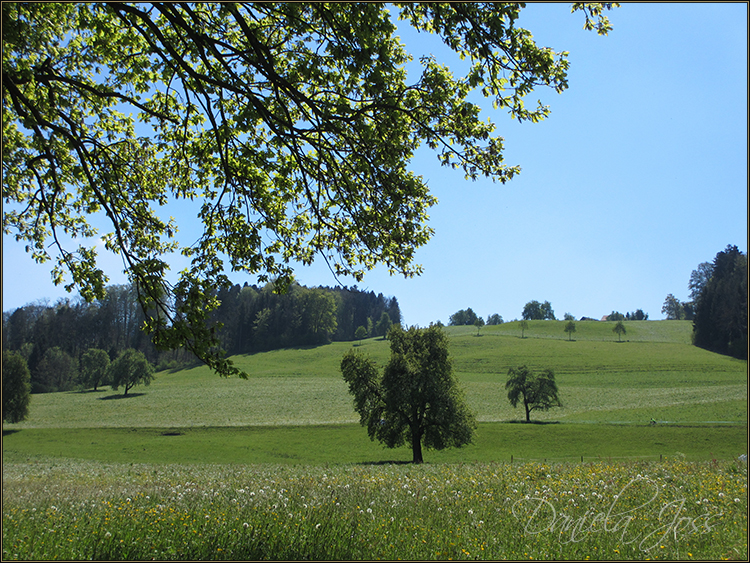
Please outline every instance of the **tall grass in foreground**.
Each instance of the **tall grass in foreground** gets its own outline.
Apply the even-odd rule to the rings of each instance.
[[[663,463],[523,464],[311,466],[241,465],[129,465],[71,461],[3,464],[3,559],[448,559],[747,559],[747,466],[745,462],[697,463],[675,459]]]

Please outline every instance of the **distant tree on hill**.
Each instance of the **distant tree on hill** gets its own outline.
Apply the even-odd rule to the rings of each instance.
[[[474,321],[473,325],[477,328],[477,336],[479,336],[479,332],[481,328],[485,324],[483,318],[479,317]]]
[[[569,313],[565,313],[564,316],[563,320],[568,321],[575,321],[575,316]]]
[[[573,320],[569,320],[566,324],[564,330],[569,336],[569,340],[573,339],[572,338],[572,333],[576,332],[576,326],[574,321]]]
[[[378,440],[391,449],[407,443],[412,447],[413,463],[423,463],[422,446],[438,450],[450,447],[459,447],[471,443],[476,425],[474,415],[468,410],[456,378],[453,374],[448,349],[448,340],[442,329],[434,325],[426,329],[412,328],[404,330],[395,324],[388,335],[391,345],[391,356],[381,375],[374,361],[368,357],[351,350],[344,355],[341,364],[341,371],[354,398],[355,410],[360,416],[360,423],[367,428],[371,440]]]
[[[449,326],[458,326],[473,325],[477,319],[476,313],[470,308],[464,310],[460,310],[450,316],[449,321]]]
[[[125,395],[135,386],[141,384],[148,386],[154,378],[154,369],[148,361],[143,353],[133,349],[127,349],[110,365],[110,379],[113,390],[117,390],[123,386]]]
[[[368,334],[366,327],[362,326],[360,326],[356,329],[355,334],[355,339],[360,340],[360,344],[363,339],[367,338]]]
[[[684,316],[684,311],[683,306],[679,300],[671,293],[668,294],[662,307],[661,312],[667,316],[667,320],[681,320]]]
[[[648,314],[641,309],[637,309],[634,313],[627,312],[625,316],[625,320],[632,321],[630,320],[637,321],[648,320]]]
[[[528,321],[524,320],[521,320],[519,323],[519,327],[521,328],[522,334],[521,338],[525,338],[524,337],[525,330],[527,330],[529,326]]]
[[[542,303],[533,299],[525,305],[522,314],[522,318],[525,320],[556,320],[553,310],[549,301]]]
[[[108,353],[100,349],[91,348],[82,355],[80,363],[80,379],[81,383],[84,388],[93,388],[95,392],[98,386],[104,383],[109,370],[110,360]]]
[[[496,313],[495,314],[489,315],[486,324],[489,326],[502,324],[504,322],[502,316]]]
[[[622,334],[626,334],[626,329],[624,324],[621,320],[617,322],[613,328],[613,332],[617,333],[618,335],[618,341],[621,341],[621,336]]]
[[[2,356],[2,414],[4,422],[15,423],[25,420],[28,416],[31,394],[30,373],[26,361],[19,352],[4,350]]]
[[[546,411],[555,406],[563,407],[558,395],[558,389],[553,370],[545,369],[539,374],[534,374],[526,365],[515,368],[509,368],[508,377],[505,387],[508,392],[508,398],[514,409],[520,402],[524,405],[526,422],[530,422],[530,413],[535,410],[541,410]]]
[[[606,320],[609,321],[624,321],[627,317],[621,313],[616,311],[612,311],[607,317]]]
[[[549,301],[545,301],[541,306],[541,310],[544,320],[556,320],[554,312]]]

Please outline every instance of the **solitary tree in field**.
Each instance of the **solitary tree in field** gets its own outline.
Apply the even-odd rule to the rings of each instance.
[[[92,348],[86,351],[81,358],[80,365],[80,378],[84,388],[88,388],[93,387],[95,392],[98,386],[104,383],[110,366],[110,359],[108,353],[104,350]]]
[[[471,443],[476,425],[474,415],[469,411],[452,370],[448,349],[447,337],[439,327],[432,325],[427,329],[411,328],[405,331],[395,324],[389,333],[391,345],[391,357],[381,374],[375,362],[368,357],[350,350],[344,356],[341,363],[341,371],[354,399],[355,409],[360,416],[360,423],[367,428],[371,440],[378,440],[391,449],[407,443],[412,447],[413,463],[423,463],[422,447],[437,449],[462,446]]]
[[[26,361],[22,355],[15,351],[4,350],[2,356],[2,414],[4,422],[15,423],[25,420],[28,414],[31,395],[30,374]]]
[[[448,325],[452,326],[458,326],[473,325],[478,318],[476,314],[470,307],[465,310],[460,310],[450,316]]]
[[[477,326],[477,336],[479,336],[480,329],[485,325],[485,323],[482,317],[478,317],[473,323],[476,328]]]
[[[626,328],[623,322],[624,321],[618,321],[613,328],[612,331],[618,334],[618,341],[621,341],[621,335],[626,334]]]
[[[359,340],[361,345],[362,340],[367,337],[368,333],[366,327],[362,326],[359,326],[355,331],[355,339]]]
[[[525,305],[522,314],[522,318],[525,320],[556,320],[553,310],[549,301],[542,303],[533,299]]]
[[[499,325],[503,323],[504,322],[502,316],[496,313],[495,314],[489,315],[487,320],[486,323],[488,326],[495,325]]]
[[[667,320],[681,320],[684,316],[684,309],[683,304],[670,292],[665,299],[661,312],[667,316]]]
[[[2,2],[3,230],[26,244],[36,261],[57,260],[53,270],[56,283],[67,283],[88,300],[103,298],[107,277],[96,257],[99,242],[120,255],[148,319],[146,327],[160,348],[186,347],[222,375],[243,374],[224,356],[210,313],[219,306],[217,292],[230,284],[225,271],[244,271],[283,289],[291,283],[294,264],[324,259],[336,275],[360,279],[379,264],[408,277],[421,273],[414,254],[432,237],[427,210],[437,202],[423,178],[410,170],[415,150],[426,144],[442,165],[463,170],[467,179],[488,178],[506,183],[521,169],[504,161],[504,141],[474,101],[478,94],[519,121],[538,122],[549,115],[548,106],[527,104],[526,96],[542,84],[562,93],[568,86],[568,54],[537,45],[531,33],[520,26],[522,4],[471,3],[225,2]],[[396,20],[434,35],[465,62],[457,74],[430,55],[414,61],[401,41]],[[178,241],[177,224],[165,213],[171,200],[194,201],[200,226],[198,236]],[[586,28],[605,35],[612,28],[603,12],[613,4],[575,3],[571,11],[583,13]],[[189,264],[173,282],[168,274],[172,253],[188,256]],[[94,214],[108,226],[100,234],[89,219]],[[74,237],[78,248],[66,247],[65,239]]]
[[[508,399],[514,408],[521,402],[525,408],[526,422],[530,422],[530,413],[535,410],[541,410],[546,411],[555,406],[563,407],[558,395],[558,390],[553,370],[545,369],[539,374],[534,374],[526,365],[515,368],[509,368],[508,377],[505,388],[508,392]]]
[[[521,320],[519,323],[519,327],[521,328],[522,334],[522,338],[524,338],[524,331],[528,329],[529,325],[527,320]]]
[[[564,330],[569,336],[569,342],[572,338],[572,333],[576,332],[576,326],[574,321],[573,320],[569,320],[566,324]]]
[[[154,378],[154,370],[142,352],[131,349],[127,349],[110,365],[110,376],[112,388],[117,391],[120,387],[124,387],[124,396],[135,386],[141,384],[148,386]]]

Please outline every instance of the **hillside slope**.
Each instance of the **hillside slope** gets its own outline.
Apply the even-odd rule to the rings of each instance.
[[[523,414],[509,406],[504,387],[509,367],[526,364],[533,369],[554,368],[565,408],[532,415],[537,420],[572,422],[614,422],[645,423],[653,417],[664,423],[747,422],[747,362],[708,352],[688,344],[690,323],[673,321],[626,322],[628,341],[618,342],[608,322],[578,322],[573,341],[568,341],[561,321],[531,322],[524,339],[517,333],[517,323],[482,328],[478,334],[475,327],[448,327],[454,368],[466,392],[466,398],[480,422],[518,420]],[[389,357],[388,342],[378,338],[309,348],[290,349],[233,357],[237,364],[251,375],[249,380],[219,378],[204,366],[172,373],[160,372],[151,387],[136,387],[125,397],[110,390],[33,395],[29,420],[4,428],[167,427],[332,424],[358,422],[351,397],[338,369],[342,354],[353,346],[383,365]]]

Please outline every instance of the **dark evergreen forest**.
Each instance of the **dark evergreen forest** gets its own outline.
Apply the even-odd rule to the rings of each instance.
[[[183,349],[171,351],[157,351],[148,334],[141,330],[146,317],[138,302],[134,287],[127,285],[108,286],[106,298],[89,303],[80,298],[59,300],[54,306],[42,301],[3,313],[2,349],[19,351],[26,360],[31,373],[32,393],[69,390],[80,386],[78,364],[84,352],[93,348],[105,350],[113,361],[123,351],[130,348],[141,351],[157,369],[177,368],[199,363],[193,355]],[[390,325],[402,322],[397,298],[351,288],[307,287],[293,283],[284,294],[274,293],[272,283],[260,288],[254,285],[236,285],[217,295],[221,305],[213,312],[212,322],[222,324],[219,333],[223,349],[230,355],[256,352],[287,347],[319,345],[335,341],[354,340],[357,329],[363,326],[368,336],[383,336]]]

